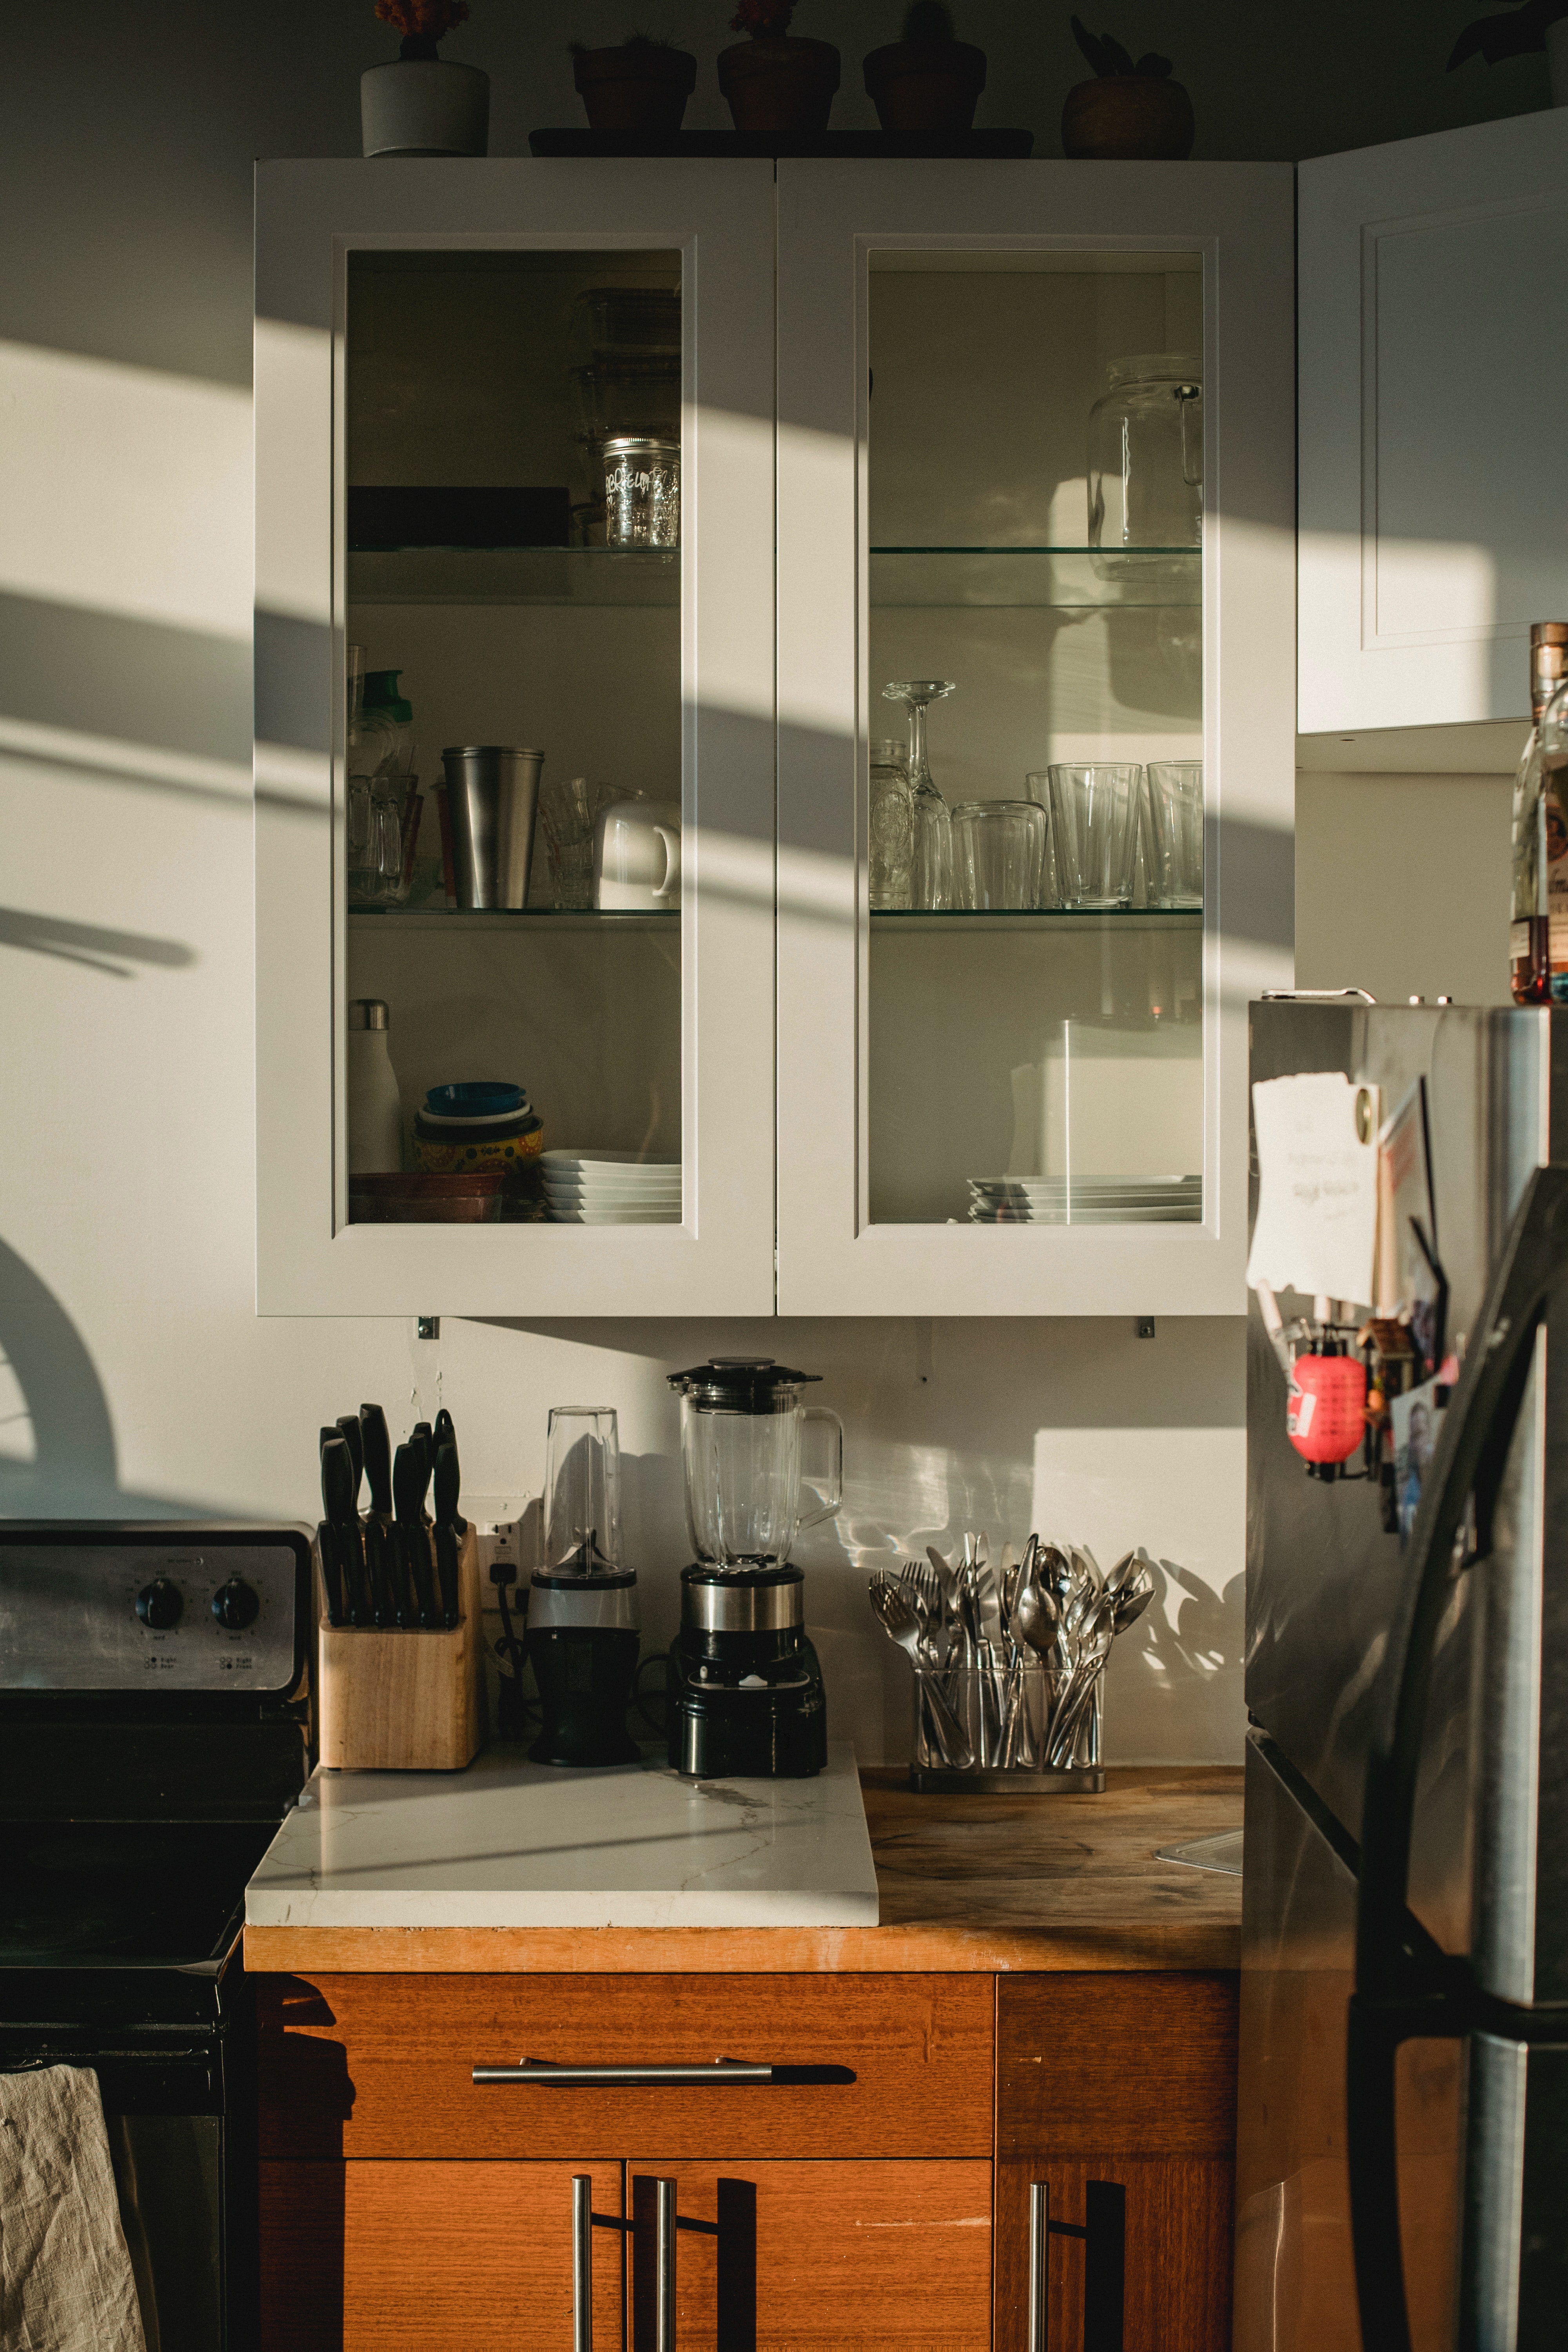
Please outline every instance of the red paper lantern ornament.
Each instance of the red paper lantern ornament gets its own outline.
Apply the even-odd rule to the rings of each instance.
[[[1288,1399],[1286,1430],[1294,1449],[1311,1465],[1337,1464],[1347,1459],[1362,1442],[1365,1427],[1366,1376],[1364,1365],[1355,1357],[1303,1354],[1296,1358]]]

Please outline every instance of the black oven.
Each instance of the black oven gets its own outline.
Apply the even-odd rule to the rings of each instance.
[[[253,2016],[240,1956],[245,1886],[310,1769],[305,1671],[310,1544],[303,1529],[0,1521],[0,2072],[65,2063],[94,2069],[100,2084],[125,2235],[137,2281],[149,2352],[240,2352],[257,2342],[257,2188]]]

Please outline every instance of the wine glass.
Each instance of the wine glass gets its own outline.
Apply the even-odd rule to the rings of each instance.
[[[931,703],[955,691],[955,681],[908,680],[889,682],[883,688],[884,698],[904,705],[909,713],[910,740],[908,772],[913,819],[913,863],[910,906],[921,909],[946,909],[952,904],[952,846],[949,807],[931,776],[926,747],[926,710]]]

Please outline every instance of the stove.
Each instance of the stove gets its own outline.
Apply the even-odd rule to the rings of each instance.
[[[311,1545],[304,1528],[0,1521],[0,2072],[62,2063],[93,2067],[100,2081],[125,2228],[152,2342],[164,2352],[243,2352],[257,2340],[254,2024],[239,1953],[246,1885],[311,1768],[306,1673]]]

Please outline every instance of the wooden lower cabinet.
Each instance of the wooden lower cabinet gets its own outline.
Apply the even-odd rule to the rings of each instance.
[[[1231,1973],[1048,1974],[997,1979],[996,2228],[994,2336],[995,2352],[1037,2352],[1027,2335],[1030,2183],[1045,2182],[1051,2222],[1096,2232],[1094,2246],[1079,2235],[1051,2234],[1047,2250],[1047,2304],[1049,2352],[1229,2352],[1236,2095],[1237,1979]],[[1104,2289],[1117,2226],[1121,2228],[1121,2297]],[[1098,2180],[1122,2193],[1090,2204],[1089,2187]],[[1095,2259],[1100,2262],[1099,2301],[1085,2293]]]
[[[623,2167],[615,2164],[573,2167],[554,2162],[372,2161],[261,2164],[261,2341],[264,2352],[573,2352],[572,2173],[592,2170],[594,2210],[617,2221],[622,2216]],[[595,2344],[609,2352],[622,2342],[623,2288],[616,2255],[595,2265]],[[619,2252],[619,2231],[595,2231]]]
[[[991,2342],[992,2167],[986,2162],[813,2162],[701,2167],[649,2158],[629,2166],[629,2198],[635,2223],[631,2352],[652,2352],[657,2282],[652,2253],[652,2187],[657,2176],[676,2179],[678,2345],[680,2352],[987,2352]]]

